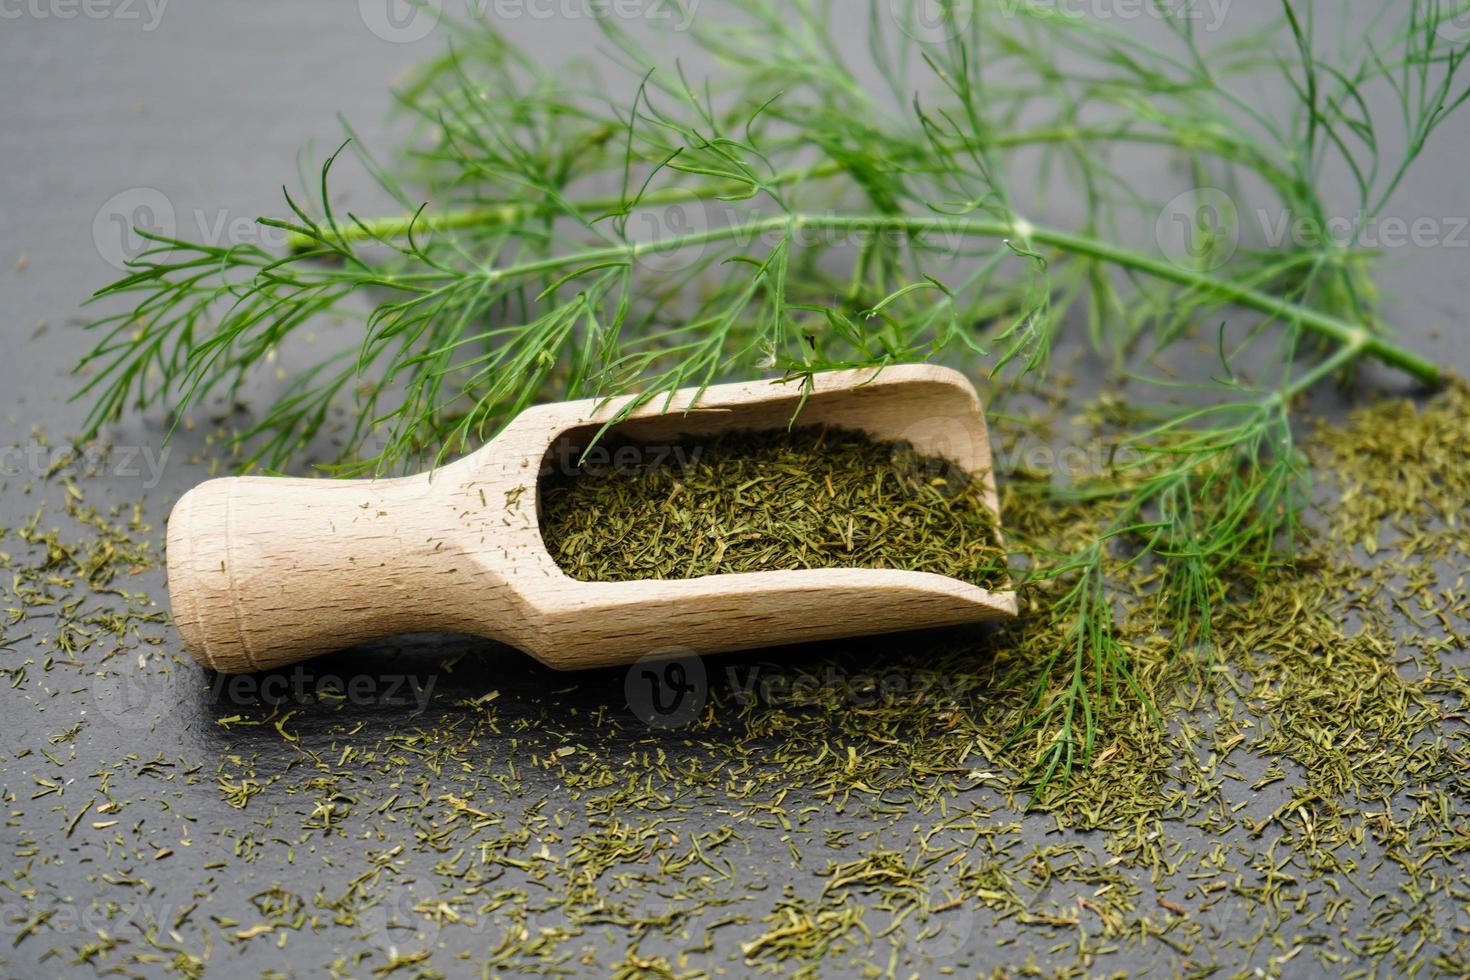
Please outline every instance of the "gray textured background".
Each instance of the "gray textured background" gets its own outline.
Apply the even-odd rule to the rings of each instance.
[[[113,214],[164,200],[182,237],[198,237],[239,219],[278,212],[282,180],[291,183],[296,153],[308,146],[308,168],[339,141],[338,111],[348,116],[370,144],[388,131],[388,88],[402,70],[441,48],[439,31],[412,43],[390,43],[371,32],[358,5],[255,0],[243,3],[173,0],[157,12],[145,4],[99,3],[86,8],[61,0],[0,4],[0,311],[8,344],[0,368],[5,409],[0,444],[28,444],[33,426],[58,439],[76,431],[84,410],[66,400],[75,385],[68,373],[84,342],[74,328],[81,299],[115,277],[122,232]],[[220,908],[277,880],[293,880],[309,895],[318,879],[355,871],[356,842],[324,837],[295,867],[278,856],[229,869],[221,881],[199,870],[211,849],[229,849],[212,831],[249,816],[221,808],[214,785],[128,785],[121,774],[120,792],[140,798],[155,794],[198,816],[193,853],[148,871],[154,907],[183,906],[200,890],[221,895]],[[11,749],[43,742],[86,702],[85,694],[48,705],[40,693],[4,691],[7,743],[0,747],[0,780],[14,794],[0,838],[7,856],[24,843],[57,853],[34,874],[42,889],[35,901],[92,900],[84,843],[60,839],[50,801],[28,804],[30,775],[44,766],[35,756],[16,761]],[[1464,372],[1470,365],[1462,328],[1470,248],[1411,246],[1392,250],[1382,277],[1386,312],[1411,345]],[[83,773],[129,749],[146,758],[162,752],[207,760],[235,751],[278,752],[280,743],[242,733],[232,742],[212,726],[201,675],[180,681],[154,723],[94,726],[67,772]],[[1464,179],[1470,132],[1463,117],[1445,129],[1388,210],[1405,219],[1470,215]],[[283,952],[264,942],[214,952],[221,975],[251,975],[270,968],[310,973],[343,949],[314,949],[311,934],[299,934]],[[490,680],[522,695],[527,715],[546,719],[531,693],[556,681],[507,653],[490,655],[495,675],[443,676],[437,694],[446,706]],[[112,474],[106,484],[120,501],[148,491],[148,513],[158,526],[177,493],[204,476],[204,466],[187,461],[187,446],[171,454],[159,486],[149,487],[148,471]],[[524,16],[504,20],[502,28],[550,60],[592,43],[597,31],[586,19]],[[35,962],[53,936],[13,950],[0,943],[8,975],[54,975],[66,965]],[[156,419],[130,420],[115,431],[116,442],[158,450],[162,431]],[[15,524],[37,504],[12,476],[0,501],[0,523]],[[750,850],[749,863],[780,880],[783,848],[768,840]],[[1107,966],[1144,965],[1169,954],[1163,948],[1124,952]],[[856,42],[863,20],[855,16],[836,25],[846,43]],[[1046,833],[1048,818],[1026,829],[1029,836]],[[1309,974],[1315,969],[1305,958],[1289,970]],[[162,597],[160,573],[146,583]],[[713,962],[738,974],[738,960]],[[1044,942],[1029,951],[1047,963]],[[431,652],[421,662],[426,673],[435,671]],[[555,799],[560,791],[553,779],[543,789]],[[1012,948],[1008,963],[1025,958]]]

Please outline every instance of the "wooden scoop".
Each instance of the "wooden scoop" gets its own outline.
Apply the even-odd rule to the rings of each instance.
[[[537,479],[547,467],[571,461],[624,400],[544,404],[525,411],[485,448],[430,473],[401,479],[347,481],[249,477],[210,480],[187,493],[170,514],[167,543],[168,579],[174,618],[190,655],[221,672],[279,667],[362,641],[407,632],[442,630],[481,635],[518,647],[557,669],[627,664],[651,655],[705,653],[995,619],[1016,615],[1016,597],[931,573],[865,569],[822,569],[729,574],[688,579],[601,583],[573,580],[561,571],[547,551],[539,531]],[[798,417],[801,425],[826,424],[864,431],[878,440],[907,440],[925,455],[946,457],[986,481],[989,505],[997,509],[987,432],[976,391],[960,373],[933,366],[895,366],[882,370],[818,374]],[[801,384],[762,381],[710,387],[696,400],[692,388],[641,407],[615,430],[644,444],[735,429],[784,429],[802,401]]]

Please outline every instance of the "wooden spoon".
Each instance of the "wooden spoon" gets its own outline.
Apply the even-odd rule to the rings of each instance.
[[[625,400],[550,403],[525,410],[485,448],[429,474],[380,481],[244,477],[211,480],[189,491],[174,507],[167,529],[168,582],[174,618],[190,655],[221,672],[274,668],[370,639],[408,632],[442,630],[481,635],[518,647],[558,670],[631,663],[653,654],[705,653],[1011,617],[1017,613],[1014,591],[993,592],[937,574],[895,570],[829,569],[742,573],[686,579],[604,583],[576,581],[559,570],[539,532],[537,478],[547,467],[575,461],[581,448]],[[991,509],[997,506],[986,427],[974,387],[957,371],[920,365],[816,375],[803,405],[801,383],[746,382],[677,393],[634,410],[616,432],[645,444],[732,429],[784,429],[800,406],[799,422],[862,430],[880,440],[909,440],[922,454],[946,457],[985,480]]]

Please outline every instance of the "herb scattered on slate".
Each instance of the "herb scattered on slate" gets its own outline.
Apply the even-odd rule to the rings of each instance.
[[[87,970],[108,975],[498,976],[502,975],[739,976],[762,970],[805,976],[1463,976],[1470,973],[1470,650],[1469,391],[1458,383],[1427,402],[1381,401],[1311,435],[1306,448],[1324,482],[1295,562],[1235,572],[1208,654],[1181,659],[1158,627],[1157,569],[1133,562],[1115,579],[1118,627],[1143,698],[1101,699],[1108,736],[1070,782],[1032,793],[1021,779],[1059,717],[1010,742],[1016,727],[1060,700],[1071,678],[1042,668],[1071,628],[1047,582],[1023,584],[1023,615],[1000,630],[919,645],[883,638],[706,660],[701,709],[677,730],[653,728],[630,707],[623,671],[558,676],[505,649],[471,644],[350,652],[312,666],[321,683],[295,695],[292,671],[252,679],[256,693],[280,677],[282,697],[241,695],[184,657],[142,587],[158,588],[156,533],[131,505],[97,510],[86,502],[96,481],[67,466],[7,492],[34,496],[36,515],[0,534],[7,594],[0,657],[12,740],[0,752],[0,797],[7,815],[0,875],[0,965],[8,976]],[[998,473],[1007,535],[1022,554],[1095,536],[1115,518],[1110,499],[1059,501],[1034,487],[1041,477],[1014,465]],[[436,682],[427,705],[400,712],[347,695],[363,684],[385,696],[405,673]],[[997,418],[1002,449],[1047,420]]]

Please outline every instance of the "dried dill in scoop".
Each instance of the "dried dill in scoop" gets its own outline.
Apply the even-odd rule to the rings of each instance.
[[[674,579],[744,572],[846,567],[924,571],[952,577],[986,588],[1004,588],[1007,582],[1006,562],[982,482],[951,461],[919,454],[910,443],[877,442],[861,432],[808,426],[791,431],[735,431],[658,447],[613,439],[575,467],[551,473],[541,483],[541,528],[548,550],[567,575],[586,581]]]

